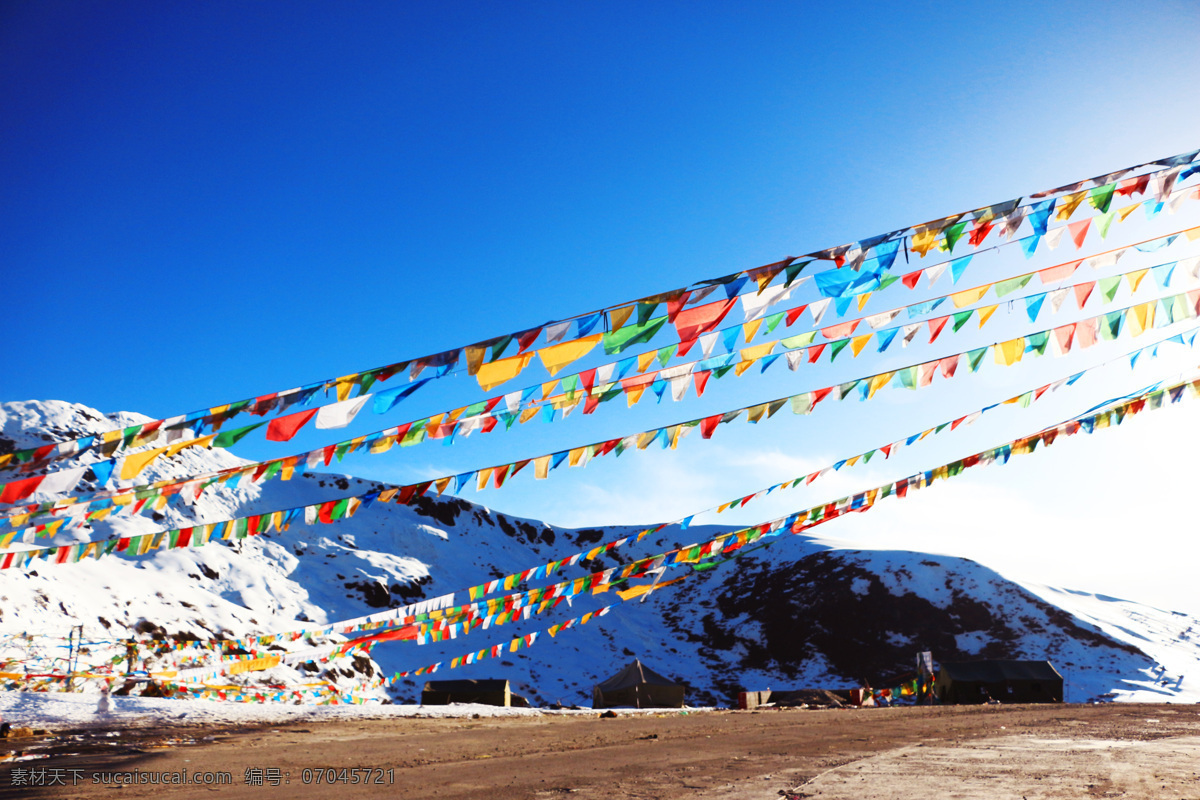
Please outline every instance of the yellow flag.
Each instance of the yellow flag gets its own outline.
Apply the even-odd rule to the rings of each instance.
[[[762,318],[743,324],[743,330],[744,340],[748,343],[757,332],[762,322]]]
[[[472,345],[464,348],[468,370],[468,374],[473,376],[477,374],[483,363],[484,358],[486,354],[487,346]]]
[[[1139,202],[1120,209],[1118,211],[1118,219],[1122,222],[1135,210],[1143,204]]]
[[[368,451],[372,454],[380,454],[385,453],[391,449],[394,445],[396,440],[394,436],[385,436],[371,442]]]
[[[549,467],[551,459],[550,454],[533,459],[535,471],[535,478],[540,480],[548,478]]]
[[[989,320],[998,307],[998,304],[980,309],[978,313],[978,324],[980,328]]]
[[[142,452],[129,454],[122,461],[120,476],[121,480],[131,480],[135,478],[151,463],[168,450],[167,446]]]
[[[851,346],[852,354],[856,357],[875,334],[867,334],[862,336],[854,337],[851,341]]]
[[[742,360],[746,362],[751,362],[764,357],[770,354],[778,342],[772,341],[763,344],[741,349],[740,354]]]
[[[283,460],[281,470],[281,479],[285,481],[292,479],[295,467],[301,457],[292,456]]]
[[[629,600],[686,579],[689,576],[685,575],[678,578],[668,581],[661,582],[656,585],[650,584],[643,584],[632,587],[628,589],[618,589],[617,594],[624,600]]]
[[[228,674],[237,674],[254,671],[263,671],[275,667],[281,663],[281,657],[277,655],[271,655],[250,660],[235,662],[228,669]]]
[[[919,254],[923,257],[933,248],[941,231],[940,228],[927,229],[919,230],[913,234],[911,242],[911,249]]]
[[[962,308],[977,302],[983,298],[983,297],[991,287],[991,283],[984,286],[965,290],[950,295],[950,298],[956,308]]]
[[[895,372],[890,372],[878,375],[871,378],[869,384],[868,398],[872,397],[879,389],[886,385],[894,376]]]
[[[670,437],[670,449],[676,449],[684,433],[688,428],[684,425],[676,425],[669,431]]]
[[[1142,280],[1150,270],[1148,268],[1127,273],[1126,278],[1131,291],[1132,292],[1136,292]]]
[[[1020,361],[1023,355],[1025,344],[1023,336],[1018,338],[997,344],[994,348],[994,354],[995,362],[1005,366],[1009,366]]]
[[[1126,322],[1133,336],[1138,336],[1154,326],[1155,310],[1158,301],[1151,301],[1131,307],[1126,314]]]
[[[743,360],[734,365],[734,371],[736,376],[740,377],[754,365],[755,360]]]
[[[1057,203],[1056,220],[1061,221],[1068,220],[1086,196],[1086,192],[1079,192],[1060,198]]]
[[[358,375],[351,375],[338,378],[336,382],[336,392],[339,401],[343,401],[348,398],[352,389],[359,377]]]
[[[657,356],[657,351],[651,351],[649,352],[643,353],[638,356],[638,373],[644,373],[654,361]]]
[[[747,409],[747,420],[752,423],[756,423],[762,419],[764,414],[768,408],[769,403],[764,403]]]
[[[482,469],[477,472],[477,491],[481,491],[487,487],[493,472],[493,468],[490,467]]]
[[[170,457],[185,449],[192,447],[200,447],[207,446],[215,439],[217,434],[212,434],[207,436],[177,442],[166,447],[166,456]]]
[[[537,351],[539,357],[550,374],[554,375],[565,366],[585,356],[601,341],[603,334],[594,334],[594,335],[550,346]]]
[[[866,292],[866,293],[859,295],[857,302],[858,310],[862,311],[873,292]]]
[[[568,464],[570,467],[574,467],[578,466],[585,450],[581,447],[569,450],[568,457]]]
[[[615,331],[621,328],[628,320],[637,306],[632,305],[616,309],[608,313],[611,324],[611,329]]]
[[[493,388],[519,375],[528,365],[533,356],[533,352],[527,352],[522,354],[481,365],[476,374],[476,378],[484,391],[489,391]]]
[[[627,407],[632,407],[640,400],[646,388],[646,384],[637,384],[629,387],[626,391]]]

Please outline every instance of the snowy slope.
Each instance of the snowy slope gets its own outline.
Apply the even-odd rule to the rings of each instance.
[[[739,688],[846,686],[880,681],[911,668],[917,650],[932,650],[937,660],[1001,657],[1049,657],[1069,679],[1068,699],[1200,700],[1200,620],[1129,603],[1045,587],[1021,586],[970,560],[910,552],[860,550],[834,540],[785,535],[759,551],[620,607],[605,617],[495,660],[440,673],[436,677],[507,677],[535,703],[587,704],[593,683],[611,674],[634,656],[692,687],[690,703],[727,703]],[[130,632],[236,636],[287,631],[354,617],[440,595],[578,552],[637,529],[566,529],[514,518],[455,498],[427,499],[411,507],[377,504],[333,525],[293,525],[289,532],[132,559],[113,557],[71,565],[38,564],[31,573],[0,572],[0,634],[33,631],[64,635],[80,623],[88,636],[121,638]],[[311,474],[290,481],[210,489],[192,506],[169,506],[159,515],[112,519],[87,532],[60,533],[59,541],[133,534],[291,507],[369,490],[373,484],[343,475]],[[437,644],[383,643],[366,659],[334,661],[319,675],[346,688],[367,676],[421,667],[538,630],[619,598],[609,593],[575,600],[531,619]],[[109,429],[146,419],[130,412],[106,416],[80,405],[50,401],[0,404],[0,450]],[[141,480],[180,477],[244,463],[225,450],[186,451],[149,467]],[[618,557],[642,557],[713,532],[669,530],[618,552]],[[289,685],[319,674],[280,666],[253,678]],[[414,702],[420,679],[401,682],[390,691],[394,701]],[[596,569],[620,564],[612,555],[586,566]],[[585,575],[582,566],[565,577]]]

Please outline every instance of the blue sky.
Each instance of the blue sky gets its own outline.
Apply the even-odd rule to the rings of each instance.
[[[1199,147],[1194,99],[1200,15],[1191,3],[825,4],[413,4],[409,3],[6,3],[0,16],[0,256],[8,316],[0,362],[0,400],[61,399],[162,417],[412,357]],[[1187,602],[1152,565],[1196,544],[1167,534],[1185,518],[1168,487],[1189,464],[1173,454],[1180,437],[1198,432],[1186,406],[1156,422],[1102,434],[1122,445],[1090,445],[1042,461],[1075,481],[1048,492],[1038,455],[941,489],[943,502],[910,512],[904,505],[827,529],[865,543],[963,551],[1016,572],[1167,603]],[[571,524],[667,520],[943,421],[1133,347],[1127,339],[1101,353],[989,372],[938,387],[740,429],[710,443],[605,463],[540,484],[528,480],[478,500],[515,513]],[[994,340],[992,332],[812,372],[728,378],[691,403],[606,407],[592,417],[346,462],[342,469],[386,480],[411,480],[554,450],[818,386],[864,372]],[[1184,366],[1178,358],[1103,373],[1031,409],[1001,412],[911,455],[911,461],[838,476],[840,492],[818,488],[730,519],[747,523],[948,460],[1062,418]],[[1145,486],[1104,494],[1130,517],[1162,532],[1138,568],[1104,572],[1112,556],[1068,569],[1090,526],[1104,523],[1089,495],[1097,483],[1149,472]],[[358,433],[471,402],[479,394],[464,378],[421,394]],[[1061,542],[1056,575],[996,538]],[[289,454],[330,439],[314,435],[287,446],[248,440],[237,452],[251,458]],[[983,516],[993,525],[990,548],[958,536],[958,522]],[[1174,217],[1120,230],[1126,241],[1186,226]],[[916,298],[902,293],[867,309],[875,312]],[[1015,261],[977,266],[1000,274]]]

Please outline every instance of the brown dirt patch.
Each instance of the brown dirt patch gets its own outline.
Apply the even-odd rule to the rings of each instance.
[[[943,788],[981,786],[993,797],[1021,797],[1024,782],[1044,792],[1029,797],[1099,796],[1137,786],[1139,797],[1160,777],[1174,782],[1169,797],[1200,797],[1200,765],[1191,776],[1172,759],[1200,740],[1200,706],[1093,705],[1089,706],[989,706],[837,710],[728,711],[617,717],[542,716],[533,718],[403,719],[316,723],[253,729],[203,728],[139,730],[121,752],[86,751],[0,766],[0,797],[92,798],[113,796],[162,798],[223,797],[356,798],[363,797],[524,799],[566,796],[626,799],[692,796],[716,798],[841,797],[903,798],[905,785],[920,786],[927,796],[950,796]],[[93,783],[93,773],[111,771],[178,771],[223,770],[233,774],[233,786],[135,785],[118,788]],[[39,789],[12,786],[13,769],[76,769],[84,776],[78,783]],[[355,768],[384,769],[380,785],[315,783],[313,770]],[[284,782],[279,787],[246,785],[246,769],[278,769]],[[1052,750],[1059,754],[1054,766],[1040,765],[1029,755]],[[1139,750],[1112,743],[1163,742],[1163,747]],[[1048,794],[1057,785],[1065,791],[1083,786],[1083,794]],[[930,771],[942,769],[942,785],[929,784]],[[156,749],[151,744],[173,738],[179,743]]]

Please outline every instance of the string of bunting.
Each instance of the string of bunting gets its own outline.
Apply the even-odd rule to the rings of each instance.
[[[728,356],[734,353],[740,333],[748,346],[759,329],[769,335],[782,321],[789,328],[807,308],[818,325],[829,305],[826,300],[764,317],[765,308],[747,312],[748,322],[688,338],[687,347],[672,345],[561,378],[424,418],[425,426],[461,421],[468,434],[476,429],[490,431],[498,421],[511,421],[502,414],[521,414],[528,421],[530,411],[551,404],[560,409],[572,404],[580,389],[585,399],[602,398],[583,411],[588,414],[603,400],[605,387],[620,380],[631,405],[641,397],[628,389],[674,378],[676,390],[687,383],[687,375],[705,372],[700,360],[665,368],[671,357],[684,354],[698,340],[705,360],[710,359],[719,338]],[[998,300],[1024,287],[1037,275],[1045,287],[1062,281],[1074,274],[1086,261],[1094,270],[1115,265],[1128,251],[1157,252],[1185,236],[1190,241],[1200,238],[1200,225],[1098,254],[841,323],[742,349],[733,368],[739,376],[758,359],[768,359],[779,344],[790,350],[809,345],[808,363],[815,363],[825,345],[814,345],[818,331],[828,342],[831,362],[848,344],[855,358],[870,341],[871,334],[852,336],[864,320],[873,330],[881,353],[900,335],[901,346],[907,346],[922,325],[912,319],[931,313],[949,299],[959,311],[929,321],[931,343],[953,319],[950,333],[956,333],[976,314],[981,328],[1001,304],[966,309],[993,289]],[[1081,310],[1097,286],[1105,304],[1111,303],[1124,277],[1133,293],[1149,273],[1161,288],[1168,288],[1177,268],[1194,279],[1200,277],[1200,255],[1009,300],[1009,304],[1022,301],[1032,322],[1047,302],[1056,314],[1072,289]],[[392,406],[393,396],[370,394],[324,407],[277,417],[268,424],[267,439],[288,442],[313,418],[318,429],[346,428],[373,399],[373,410],[380,414]],[[157,456],[168,457],[195,446],[230,446],[262,424],[215,435],[177,441],[157,450]],[[132,481],[153,460],[136,453],[123,459],[119,476]],[[46,493],[72,492],[86,470],[65,471]],[[115,458],[89,464],[101,486],[117,471]],[[909,324],[885,327],[906,310]],[[788,357],[789,367],[795,371],[800,362],[799,357]],[[707,380],[695,383],[697,395],[703,392]],[[940,277],[925,270],[931,285]],[[709,367],[731,366],[731,358]],[[406,422],[409,430],[423,420]],[[656,361],[661,368],[648,373]],[[550,394],[561,385],[563,393]],[[130,443],[150,444],[136,438]]]
[[[687,289],[678,289],[492,339],[477,344],[234,402],[91,436],[49,444],[0,456],[0,468],[32,465],[78,455],[99,445],[157,441],[151,435],[187,428],[197,433],[207,429],[217,431],[224,422],[244,412],[262,416],[310,401],[321,391],[335,391],[339,402],[345,402],[356,387],[361,397],[373,385],[408,369],[411,386],[394,390],[396,401],[419,388],[418,378],[426,368],[435,368],[439,376],[448,374],[465,352],[469,374],[476,374],[485,363],[498,362],[512,342],[518,343],[518,360],[533,355],[525,353],[544,330],[547,343],[558,356],[595,346],[603,335],[590,333],[602,322],[609,333],[619,331],[636,311],[639,326],[646,324],[657,307],[666,302],[672,319],[690,304],[698,304],[720,285],[725,288],[728,301],[736,297],[750,280],[754,280],[760,296],[777,276],[785,274],[785,290],[812,260],[832,260],[839,269],[848,263],[855,272],[864,269],[867,252],[874,252],[873,280],[891,268],[901,244],[923,257],[936,247],[950,253],[966,232],[969,216],[975,225],[966,237],[976,247],[998,223],[1011,237],[1026,219],[1034,231],[1033,244],[1023,244],[1028,256],[1047,232],[1047,222],[1053,212],[1057,220],[1067,220],[1085,200],[1101,214],[1098,226],[1106,232],[1117,210],[1109,208],[1113,197],[1152,193],[1155,212],[1170,198],[1178,181],[1200,171],[1200,167],[1190,167],[1200,150],[1128,168],[1091,179],[1094,189],[1084,190],[1087,180],[1030,196],[1040,201],[1023,207],[1018,199],[965,212],[861,241],[700,282]],[[1149,166],[1164,166],[1162,170],[1123,180],[1117,178]],[[1069,228],[1078,245],[1083,239],[1075,222]],[[856,280],[833,280],[845,290]],[[574,339],[564,338],[572,324],[576,327]],[[1138,204],[1120,210],[1122,220]]]
[[[750,423],[769,417],[789,401],[795,413],[806,414],[830,394],[842,399],[857,387],[863,401],[894,381],[897,386],[913,389],[929,385],[936,371],[951,379],[964,356],[971,372],[977,372],[987,351],[992,350],[996,364],[1010,366],[1021,361],[1025,353],[1043,356],[1048,345],[1059,356],[1077,347],[1086,349],[1100,340],[1116,339],[1127,324],[1133,335],[1195,317],[1200,311],[1200,289],[1143,302],[1051,329],[851,381],[718,414],[507,465],[453,476],[457,492],[472,477],[477,477],[480,488],[491,478],[497,487],[532,461],[539,476],[569,457],[573,467],[593,457],[635,446],[641,450],[660,438],[665,446],[673,446],[694,427],[700,427],[703,438],[709,438],[718,424],[728,424],[745,412]],[[87,505],[85,520],[105,519],[114,509],[127,508],[132,513],[164,507],[172,496],[192,503],[207,487],[220,483],[231,486],[245,476],[254,484],[274,478],[290,479],[296,470],[330,462],[365,445],[371,454],[384,453],[396,444],[450,436],[461,423],[455,422],[446,430],[431,429],[407,430],[401,438],[396,431],[371,434],[296,456],[232,468],[220,472],[173,481],[162,481],[145,488],[111,493],[99,493],[12,511],[5,517],[13,528],[23,527],[31,521]],[[6,484],[1,495],[10,502],[28,497],[44,482],[64,473],[53,473]],[[447,488],[453,478],[447,477],[436,481],[439,494]],[[610,398],[630,389],[616,384]],[[734,367],[719,367],[712,370],[718,377]],[[141,455],[149,461],[161,454],[151,451]],[[661,396],[667,382],[661,387],[650,386]],[[398,501],[409,502],[412,498],[405,492]],[[672,380],[674,395],[681,381]],[[422,494],[434,481],[429,481],[417,494]],[[640,397],[646,386],[635,387]],[[682,375],[683,381],[697,376]],[[938,333],[931,328],[931,340]]]
[[[709,373],[716,371],[719,378],[731,366],[738,377],[761,359],[764,373],[780,355],[786,355],[789,368],[796,371],[804,355],[808,363],[816,363],[828,344],[831,363],[848,345],[854,358],[876,337],[879,353],[885,352],[896,339],[906,348],[924,324],[928,324],[931,344],[950,326],[950,334],[958,333],[973,316],[982,329],[1001,304],[967,309],[994,288],[998,300],[1024,287],[1037,275],[1046,287],[1072,276],[1086,260],[1094,268],[1110,266],[1135,247],[1149,253],[1164,249],[1185,234],[1189,240],[1200,238],[1200,226],[1134,245],[994,282],[820,329],[827,342],[815,344],[816,330],[740,349],[734,357],[739,331],[749,344],[762,320],[724,329],[726,358],[712,356],[718,330],[702,338],[704,359],[647,372],[656,360],[662,366],[676,353],[674,345],[587,371],[554,381],[397,426],[396,433],[456,423],[451,433],[441,437],[448,445],[457,433],[490,432],[503,420],[507,431],[516,415],[524,423],[548,405],[567,413],[582,399],[585,414],[592,413],[619,383],[631,407],[650,386],[660,398],[670,380],[673,400],[680,401],[690,382],[701,396]],[[1124,277],[1133,295],[1149,273],[1161,289],[1169,288],[1177,270],[1194,280],[1200,278],[1200,255],[1009,299],[1009,304],[1022,302],[1032,323],[1046,305],[1056,314],[1070,295],[1082,310],[1098,286],[1103,305],[1112,303]],[[72,492],[89,467],[101,486],[116,472],[122,479],[132,480],[158,458],[169,458],[191,447],[230,446],[262,423],[222,434],[182,440],[168,446],[125,456],[116,470],[117,459],[107,459],[46,475],[48,480],[35,484],[41,494]],[[318,412],[314,410],[271,420],[267,436],[278,441],[290,440]],[[366,397],[325,407],[329,421],[337,414],[339,425],[323,424],[318,414],[319,427],[346,427],[365,406]],[[919,322],[910,320],[933,312],[948,299],[960,311]],[[887,327],[906,308],[910,322]],[[874,332],[853,336],[864,320]],[[765,332],[770,333],[781,319],[769,318]],[[13,496],[7,485],[0,485],[0,498]],[[35,479],[12,483],[23,488],[33,484]],[[551,394],[559,384],[564,392]],[[782,344],[784,351],[773,353]]]
[[[506,644],[500,644],[463,654],[452,658],[448,664],[451,669],[480,662],[489,658],[498,658],[507,653],[514,653],[521,649],[531,648],[543,633],[553,638],[563,631],[581,627],[593,620],[607,615],[613,606],[608,604],[597,609],[555,624],[544,630],[514,637]],[[405,678],[414,677],[437,672],[442,662],[436,663],[413,670],[399,671],[370,685],[389,686]]]

